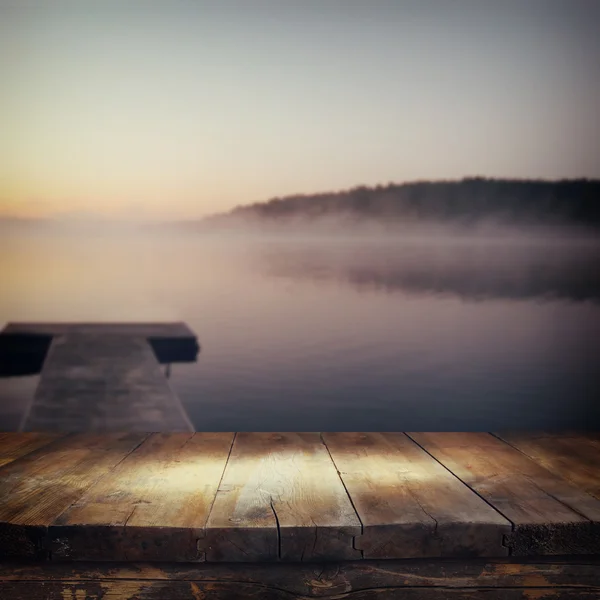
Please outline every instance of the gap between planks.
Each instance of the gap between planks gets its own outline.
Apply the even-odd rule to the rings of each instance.
[[[536,554],[600,554],[600,504],[596,498],[556,469],[543,464],[557,455],[555,451],[549,449],[545,457],[541,455],[534,459],[504,441],[488,433],[431,433],[418,432],[408,434],[447,469],[509,519],[513,526],[507,544],[515,557]],[[581,466],[584,459],[572,454],[567,457],[574,466]],[[595,452],[590,461],[596,461],[600,458]],[[597,474],[592,478],[597,482]]]
[[[361,531],[361,536],[364,535],[364,524],[351,496],[343,479],[341,476],[341,473],[336,463],[331,454],[331,452],[326,443],[323,437],[323,433],[321,431],[319,435],[321,442],[325,447],[336,471],[341,483],[345,490],[352,508],[353,508],[360,523]],[[356,536],[354,536],[352,543],[353,549],[357,550],[360,554],[364,560],[364,550],[357,547],[356,542]]]
[[[404,434],[416,444],[420,448],[445,469],[454,477],[460,481],[464,485],[470,489],[483,501],[495,510],[511,524],[511,528],[514,532],[515,523],[504,514],[487,499],[475,490],[451,470],[442,462],[439,460],[424,447],[420,444],[408,433],[404,431]],[[508,556],[512,556],[512,548],[507,543],[506,537],[503,537],[502,544],[507,548]]]

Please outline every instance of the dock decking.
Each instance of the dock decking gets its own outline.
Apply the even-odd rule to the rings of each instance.
[[[0,433],[0,562],[0,592],[20,599],[79,597],[75,590],[105,590],[107,598],[297,598],[408,599],[479,598],[477,589],[487,590],[485,598],[600,598],[600,434],[374,433],[158,433],[94,434]],[[56,596],[42,596],[34,582],[49,581],[44,593],[56,588]],[[504,589],[503,595],[493,595],[491,588]],[[28,565],[10,561],[39,560]]]
[[[22,427],[25,431],[193,431],[193,427],[178,398],[171,388],[156,359],[148,342],[143,338],[100,333],[102,334],[71,334],[54,338],[41,372],[41,379]]]
[[[101,323],[46,324],[42,323],[10,323],[0,334],[1,355],[10,357],[17,374],[31,372],[30,364],[41,369],[41,377],[32,402],[25,415],[20,429],[24,431],[193,431],[193,427],[181,403],[160,368],[159,362],[176,362],[196,359],[198,347],[195,335],[184,323],[115,324]]]
[[[196,337],[193,331],[183,322],[165,323],[103,323],[99,322],[93,323],[63,323],[57,322],[41,323],[25,323],[13,322],[7,324],[1,334],[24,334],[58,336],[73,334],[96,334],[100,333],[151,338],[166,338],[195,339]]]

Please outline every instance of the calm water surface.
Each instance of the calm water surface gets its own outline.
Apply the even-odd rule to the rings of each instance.
[[[171,381],[198,430],[459,430],[600,428],[600,269],[600,244],[556,241],[413,239],[403,241],[222,238],[181,235],[139,236],[20,234],[0,237],[0,321],[87,321],[184,320],[197,332],[202,349],[197,363],[173,366]],[[38,381],[38,377],[0,378],[0,429],[15,429]]]

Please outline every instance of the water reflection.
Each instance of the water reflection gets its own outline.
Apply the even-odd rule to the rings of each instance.
[[[202,347],[202,361],[174,365],[170,381],[198,430],[289,431],[562,429],[600,426],[600,414],[593,408],[600,393],[600,244],[567,241],[415,240],[250,239],[240,236],[223,239],[193,235],[128,239],[65,239],[15,238],[0,256],[0,267],[6,283],[0,294],[0,321],[184,321],[198,334]],[[0,424],[28,403],[29,387],[20,384],[32,377],[0,379]],[[22,372],[37,372],[39,357],[29,366],[21,366]]]
[[[271,276],[298,279],[344,282],[359,290],[377,290],[417,294],[452,295],[468,301],[480,301],[488,299],[521,299],[584,301],[600,302],[600,244],[551,244],[544,244],[507,246],[502,244],[468,244],[452,243],[441,246],[437,244],[398,244],[353,248],[349,245],[305,245],[301,246],[278,244],[264,248],[260,257],[261,268]]]

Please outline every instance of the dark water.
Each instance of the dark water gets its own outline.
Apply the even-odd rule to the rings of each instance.
[[[202,348],[197,364],[173,365],[171,380],[198,430],[459,430],[600,428],[600,244],[581,240],[465,239],[355,240],[211,238],[190,235],[142,237],[19,234],[0,239],[0,321],[87,321],[184,320],[197,332]],[[37,377],[0,379],[0,424],[3,429],[15,428],[36,384]]]

